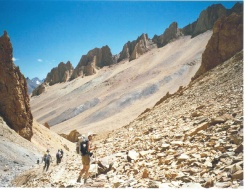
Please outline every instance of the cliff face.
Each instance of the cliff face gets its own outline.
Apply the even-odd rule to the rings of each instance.
[[[4,119],[6,123],[20,135],[30,141],[33,134],[32,127],[33,117],[30,109],[28,92],[27,91],[27,84],[25,78],[21,73],[18,67],[15,66],[12,60],[12,51],[13,53],[12,45],[6,31],[0,39],[0,47],[1,45],[0,52],[0,114]]]
[[[202,56],[202,62],[200,67],[194,77],[195,78],[199,77],[202,74],[211,69],[215,67],[226,60],[230,58],[236,53],[243,49],[243,19],[242,15],[239,15],[235,13],[234,13],[229,16],[220,18],[215,24],[213,28],[213,34],[207,45],[205,50]]]
[[[231,8],[233,9],[226,9],[223,5],[219,4],[215,4],[211,6],[201,12],[198,19],[192,23],[187,25],[183,28],[179,29],[177,24],[178,23],[174,22],[165,30],[163,34],[159,36],[155,35],[153,38],[153,42],[157,44],[158,47],[162,47],[164,46],[173,40],[177,38],[182,35],[190,35],[194,37],[209,30],[213,28],[215,22],[220,18],[224,16],[228,16],[234,12],[239,14],[243,13],[243,4],[239,3],[237,3]]]
[[[201,12],[199,17],[197,21],[197,23],[192,35],[193,37],[204,32],[213,28],[213,26],[217,19],[223,16],[226,16],[226,9],[223,5],[219,4],[215,5],[213,5],[209,7],[205,10]]]
[[[149,39],[147,34],[143,34],[135,40],[131,42],[130,41],[126,43],[123,47],[123,49],[120,53],[120,55],[117,61],[118,62],[119,62],[125,59],[129,59],[129,61],[133,60],[137,58],[141,55],[145,53],[154,47],[154,46],[153,42]]]
[[[48,83],[49,85],[53,85],[57,83],[65,82],[69,80],[74,69],[71,63],[70,62],[69,60],[66,64],[62,62],[58,65],[58,67],[52,69],[50,73],[49,72],[46,78],[45,83]]]
[[[180,30],[182,31],[184,35],[192,35],[192,37],[194,37],[213,28],[215,22],[220,18],[224,16],[228,16],[232,14],[232,13],[243,14],[243,4],[241,3],[237,3],[230,9],[226,9],[223,5],[219,4],[215,4],[211,6],[210,6],[205,10],[203,10],[200,14],[198,19],[194,22],[193,23],[186,26],[182,29]]]
[[[87,55],[83,55],[79,62],[77,66],[74,70],[70,79],[72,80],[80,76],[86,76],[91,75],[96,73],[96,67],[102,68],[102,67],[111,65],[115,62],[113,62],[113,57],[110,49],[108,46],[104,46],[101,48],[95,48],[87,53]]]

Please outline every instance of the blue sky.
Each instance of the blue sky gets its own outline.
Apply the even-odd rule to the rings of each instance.
[[[143,33],[147,33],[151,39],[155,34],[160,35],[174,21],[178,23],[178,27],[181,28],[195,21],[199,16],[200,12],[212,4],[221,3],[227,8],[231,8],[237,1],[220,1],[222,2],[212,1],[201,2],[193,1],[150,1],[146,2],[140,1],[86,1],[48,1],[40,0],[36,1],[32,0],[27,1],[23,0],[13,1],[12,0],[4,1],[0,0],[1,5],[0,18],[0,35],[3,35],[4,30],[8,31],[13,48],[14,63],[18,66],[25,77],[33,78],[36,77],[43,79],[52,68],[57,67],[60,62],[66,62],[70,60],[75,69],[81,57],[81,56],[87,54],[88,51],[96,47],[109,46],[113,55],[120,53],[124,44],[128,41],[134,40]]]

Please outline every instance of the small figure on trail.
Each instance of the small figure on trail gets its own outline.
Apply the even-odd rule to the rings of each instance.
[[[61,154],[60,161],[62,160],[63,156],[64,153],[62,149],[60,151]]]
[[[84,173],[85,173],[84,178],[84,183],[86,183],[88,177],[88,173],[90,166],[90,156],[92,156],[91,150],[95,150],[96,148],[96,146],[93,147],[92,144],[92,136],[90,133],[88,136],[88,140],[84,138],[81,141],[79,145],[80,151],[81,151],[82,159],[82,163],[83,167],[81,171],[80,172],[79,176],[77,180],[77,182],[81,182],[81,178]]]
[[[61,153],[59,149],[58,152],[56,154],[56,160],[57,166],[61,161]]]
[[[46,152],[43,157],[42,162],[44,161],[45,165],[44,164],[43,171],[44,171],[46,167],[46,172],[48,170],[50,163],[52,160],[52,158],[49,152],[49,150],[47,150],[47,154]]]
[[[40,160],[39,162],[39,157],[37,160],[37,164],[39,164]]]

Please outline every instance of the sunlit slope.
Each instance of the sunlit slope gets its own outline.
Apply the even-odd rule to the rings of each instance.
[[[95,132],[103,132],[115,129],[127,124],[135,118],[147,108],[151,107],[162,97],[168,92],[172,93],[178,90],[179,86],[186,86],[190,81],[199,67],[201,62],[201,56],[212,33],[213,32],[209,31],[194,38],[187,36],[181,38],[161,48],[151,50],[137,59],[130,62],[125,61],[111,67],[105,67],[100,70],[94,75],[76,79],[70,82],[55,85],[47,88],[46,92],[37,97],[31,97],[31,106],[33,115],[36,120],[41,123],[47,122],[51,125],[53,130],[59,133],[67,133],[74,129],[76,129],[82,133],[90,131]]]

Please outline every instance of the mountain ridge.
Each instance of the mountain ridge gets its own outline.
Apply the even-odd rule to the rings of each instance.
[[[80,132],[87,131],[95,129],[100,131],[105,129],[98,126],[107,126],[106,130],[111,130],[115,127],[125,125],[126,118],[134,118],[142,112],[146,107],[150,107],[165,94],[169,91],[171,93],[175,92],[181,86],[187,85],[201,64],[201,55],[205,48],[205,45],[211,36],[211,32],[209,31],[194,38],[189,36],[185,36],[159,49],[153,49],[144,54],[137,59],[130,61],[126,61],[122,64],[118,64],[101,68],[96,74],[82,78],[77,78],[67,83],[62,83],[51,86],[49,86],[47,91],[41,96],[35,96],[31,98],[32,111],[37,121],[43,123],[47,122],[53,130],[59,133],[69,133],[71,128],[76,129]],[[129,117],[126,113],[127,110],[132,113]],[[92,123],[97,126],[92,127]],[[56,128],[51,126],[57,125]],[[123,115],[124,119],[119,115]]]
[[[217,19],[223,16],[229,16],[232,12],[241,13],[243,9],[242,4],[237,2],[231,9],[226,9],[223,5],[219,4],[215,4],[209,7],[201,12],[198,19],[194,22],[186,26],[181,29],[178,28],[178,23],[174,22],[165,30],[163,34],[159,36],[155,35],[152,39],[153,40],[149,39],[147,34],[143,34],[133,41],[132,42],[128,41],[123,47],[122,51],[117,55],[112,55],[110,49],[107,45],[100,48],[95,48],[87,53],[87,55],[83,55],[80,60],[75,69],[70,79],[70,81],[80,76],[85,76],[95,74],[96,70],[95,65],[98,69],[104,66],[114,64],[126,59],[133,60],[146,52],[151,49],[154,48],[154,44],[159,48],[176,39],[180,36],[190,35],[194,37],[208,30],[212,29],[213,25]],[[47,85],[43,84],[31,95],[34,96],[39,95],[44,92],[46,87],[49,83],[47,81]],[[97,54],[90,58],[85,58],[92,52],[101,49],[107,49],[101,55]],[[106,57],[108,63],[101,63],[98,65],[92,62],[99,59],[102,56]],[[59,83],[63,81],[58,81],[55,83]],[[86,59],[86,63],[83,61]]]

